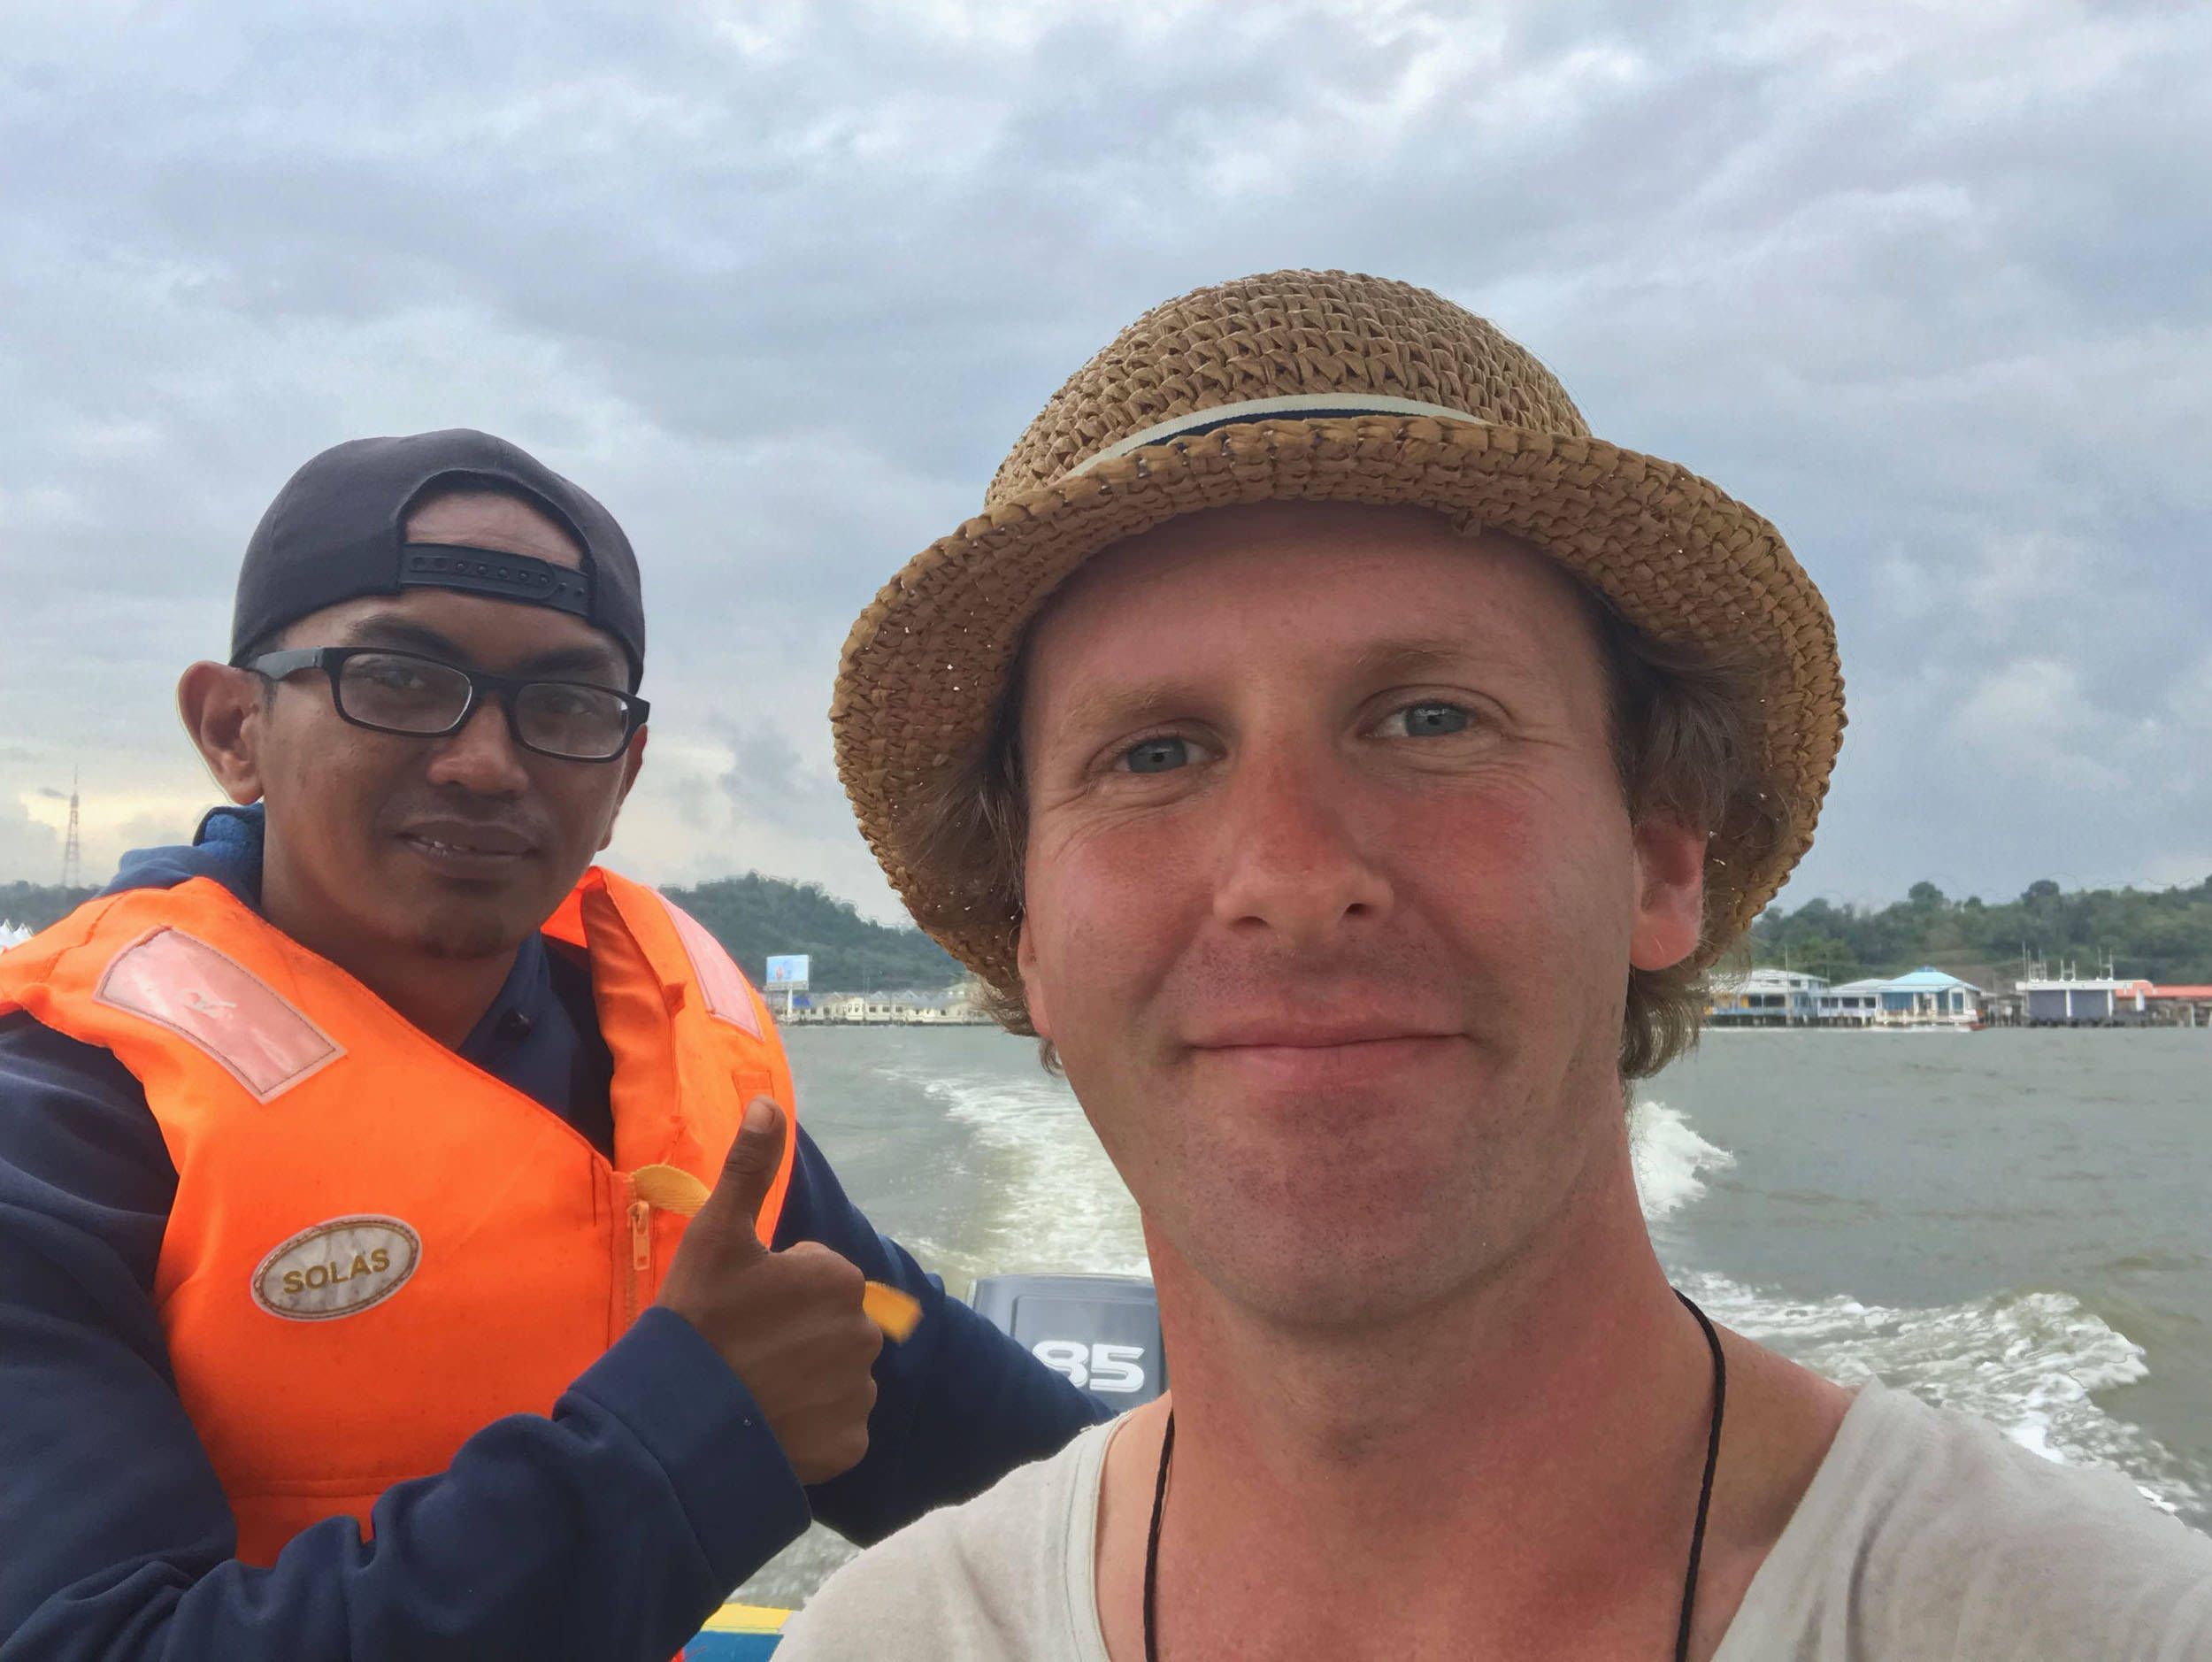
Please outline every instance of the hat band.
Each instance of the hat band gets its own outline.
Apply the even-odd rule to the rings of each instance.
[[[401,587],[438,587],[547,607],[589,619],[592,612],[589,573],[528,555],[453,544],[409,543],[402,547]]]
[[[1210,432],[1224,427],[1278,417],[1307,419],[1350,418],[1375,414],[1412,415],[1474,425],[1491,425],[1467,412],[1434,404],[1393,396],[1333,394],[1282,396],[1242,401],[1190,412],[1143,429],[1102,450],[1068,471],[1067,478],[1080,476],[1099,465],[1142,448]]]

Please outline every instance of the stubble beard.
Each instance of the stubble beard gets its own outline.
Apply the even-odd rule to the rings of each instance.
[[[1479,1100],[1463,1104],[1463,1129],[1429,1161],[1370,1158],[1337,1171],[1298,1173],[1263,1150],[1182,1135],[1125,1177],[1141,1197],[1151,1189],[1157,1199],[1143,1207],[1148,1239],[1157,1239],[1218,1298],[1274,1327],[1348,1338],[1399,1326],[1469,1298],[1512,1275],[1581,1202],[1603,1163],[1607,1127],[1571,1128],[1586,1118],[1571,1087],[1559,1096],[1509,1069],[1470,1086]],[[1340,1227],[1323,1233],[1314,1222],[1333,1218]],[[1503,1135],[1486,1126],[1518,1127]]]
[[[527,931],[518,933],[500,915],[495,904],[486,903],[480,905],[435,905],[415,935],[415,949],[423,958],[452,962],[475,961],[514,951]]]

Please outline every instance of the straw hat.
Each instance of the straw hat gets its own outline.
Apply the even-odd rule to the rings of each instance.
[[[1174,516],[1225,504],[1290,497],[1431,506],[1468,530],[1489,527],[1530,541],[1606,596],[1632,624],[1662,641],[1749,650],[1764,676],[1752,722],[1763,786],[1782,811],[1763,850],[1734,848],[1724,827],[1709,850],[1706,962],[1750,924],[1809,843],[1844,721],[1833,627],[1821,596],[1769,522],[1683,467],[1597,441],[1553,374],[1488,323],[1426,289],[1345,272],[1281,272],[1199,289],[1148,312],[1066,381],[1021,436],[986,492],[984,512],[910,560],[856,620],[845,646],[831,713],[838,767],[866,839],[922,927],[995,988],[1016,987],[1014,896],[926,868],[910,812],[945,769],[976,761],[1025,627],[1052,592],[1093,554]]]

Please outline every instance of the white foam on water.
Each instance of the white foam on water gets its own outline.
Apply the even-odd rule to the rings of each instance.
[[[2105,1466],[2126,1473],[2147,1497],[2168,1511],[2202,1511],[2209,1499],[2183,1475],[2179,1464],[2153,1436],[2100,1408],[2091,1393],[2141,1380],[2148,1373],[2144,1350],[2066,1293],[2045,1291],[2001,1295],[1955,1305],[1916,1309],[1869,1304],[1846,1295],[1803,1302],[1707,1272],[1684,1276],[1685,1288],[1716,1320],[1840,1383],[1853,1386],[1874,1377],[1939,1406],[1961,1410],[1989,1420],[2019,1444],[2058,1463]],[[1701,1136],[1683,1112],[1647,1099],[1631,1110],[1631,1136],[1637,1183],[1646,1218],[1655,1222],[1690,1206],[1708,1191],[1702,1174],[1734,1166],[1736,1156]]]
[[[986,1150],[1006,1159],[1012,1169],[993,1187],[995,1204],[982,1240],[970,1244],[980,1272],[1080,1273],[1149,1275],[1138,1210],[1064,1081],[1040,1073],[1033,1081],[899,1067],[882,1069],[885,1075],[917,1088],[944,1105],[948,1118],[969,1127]]]
[[[2129,1476],[2146,1497],[2169,1512],[2203,1512],[2207,1500],[2170,1452],[2147,1432],[2103,1411],[2091,1393],[2141,1380],[2148,1373],[2144,1350],[2067,1293],[2049,1291],[2004,1294],[1955,1305],[1894,1309],[1844,1297],[1796,1302],[1709,1273],[1686,1276],[1684,1287],[1716,1320],[1840,1383],[1852,1386],[1873,1377],[1938,1406],[1960,1410],[1988,1420],[2019,1444],[2058,1463],[2108,1466]]]
[[[1734,1166],[1735,1154],[1706,1140],[1694,1130],[1686,1114],[1648,1098],[1633,1104],[1629,1119],[1634,1177],[1646,1220],[1656,1222],[1703,1196],[1708,1189],[1700,1173]]]
[[[2171,1454],[2149,1434],[2104,1412],[2091,1393],[2141,1380],[2148,1373],[2144,1350],[2066,1293],[2051,1291],[2005,1294],[1954,1305],[1915,1309],[1869,1304],[1846,1295],[1797,1301],[1709,1272],[1682,1276],[1683,1286],[1716,1320],[1846,1386],[1876,1378],[1939,1406],[1961,1410],[1987,1420],[2021,1445],[2059,1463],[2109,1466],[2129,1476],[2147,1497],[2169,1511],[2202,1511],[2208,1503]],[[1647,1099],[1631,1110],[1632,1146],[1640,1195],[1648,1221],[1671,1217],[1707,1193],[1703,1174],[1734,1166],[1736,1156],[1701,1136],[1683,1112]]]

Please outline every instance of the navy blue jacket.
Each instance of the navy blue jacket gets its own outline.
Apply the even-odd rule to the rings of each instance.
[[[20,1013],[0,1020],[0,1662],[338,1662],[342,1658],[594,1658],[600,1662],[665,1662],[727,1593],[818,1518],[862,1543],[987,1486],[1010,1467],[1050,1452],[1106,1411],[953,1299],[855,1208],[803,1130],[775,1244],[816,1240],[923,1301],[925,1318],[909,1343],[883,1348],[867,1458],[835,1481],[803,1489],[739,1379],[683,1319],[654,1308],[565,1391],[550,1414],[496,1420],[465,1443],[447,1472],[389,1489],[375,1505],[372,1543],[345,1517],[305,1530],[265,1570],[235,1560],[235,1526],[212,1467],[179,1400],[150,1288],[177,1178],[140,1084],[109,1052],[70,1040]],[[608,1055],[593,1015],[587,971],[533,939],[461,1054],[560,1113],[606,1151],[611,1143]],[[162,887],[208,874],[258,905],[261,824],[257,813],[219,810],[192,846],[133,855],[115,887]],[[362,1380],[406,1412],[404,1380]]]

